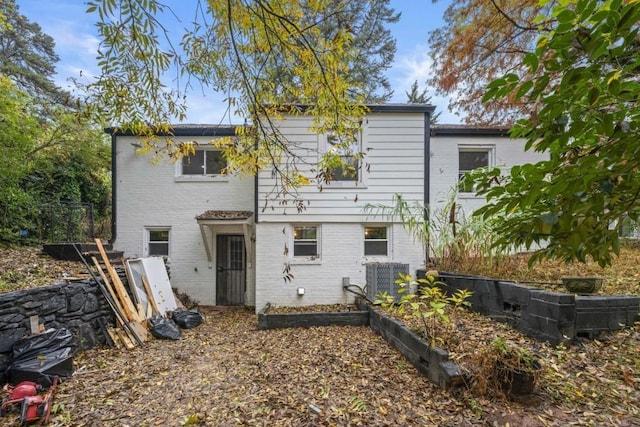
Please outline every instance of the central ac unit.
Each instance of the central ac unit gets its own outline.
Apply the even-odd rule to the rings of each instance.
[[[394,281],[400,278],[398,273],[409,274],[409,264],[395,263],[366,263],[366,294],[368,299],[372,301],[375,299],[377,293],[382,292],[386,292],[395,299],[399,299],[398,291],[399,287]]]

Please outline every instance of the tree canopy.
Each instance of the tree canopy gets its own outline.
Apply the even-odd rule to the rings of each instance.
[[[346,135],[358,127],[367,101],[387,98],[390,94],[388,82],[383,74],[393,58],[395,43],[385,25],[398,19],[386,0],[335,1],[331,0],[280,1],[236,0],[197,2],[192,28],[186,29],[177,41],[160,18],[172,12],[168,7],[155,0],[95,0],[87,3],[89,12],[97,15],[100,40],[98,62],[102,72],[88,88],[90,96],[86,103],[99,107],[95,112],[117,127],[150,136],[143,141],[144,149],[175,159],[190,152],[191,147],[169,139],[152,138],[157,131],[170,132],[170,123],[184,118],[186,106],[185,89],[197,83],[227,95],[229,114],[245,118],[250,126],[238,126],[236,137],[217,141],[227,160],[227,173],[253,174],[267,165],[275,165],[282,189],[286,191],[310,180],[299,171],[289,145],[274,123],[283,113],[283,106],[288,106],[288,113],[312,115],[314,129],[320,132],[330,130]],[[162,79],[173,69],[177,75],[175,85],[165,86]],[[320,166],[317,177],[323,176]]]
[[[432,98],[428,93],[428,88],[426,87],[420,92],[418,82],[419,81],[415,80],[411,87],[409,91],[405,91],[405,95],[407,96],[407,102],[410,103],[423,104],[427,104],[431,103]],[[438,118],[441,113],[439,112],[432,115],[430,119],[430,123],[433,124],[437,123]]]
[[[49,205],[59,203],[92,203],[97,222],[108,220],[110,207],[109,147],[101,126],[87,120],[66,105],[66,94],[52,81],[58,57],[55,53],[53,39],[41,31],[39,26],[20,14],[13,0],[0,0],[0,160],[0,243],[28,242],[41,237],[43,229],[43,210]]]
[[[63,104],[69,102],[69,95],[53,83],[53,77],[55,73],[55,65],[59,59],[55,51],[55,44],[52,38],[43,32],[38,24],[30,21],[23,15],[19,13],[19,9],[14,0],[0,0],[0,73],[10,77],[16,85],[18,89],[31,95],[42,104]]]
[[[449,95],[451,99],[449,108],[465,113],[465,120],[475,125],[503,125],[512,123],[517,119],[527,115],[533,107],[526,99],[502,98],[482,101],[487,84],[507,73],[525,77],[530,70],[522,64],[521,55],[535,47],[535,41],[540,34],[548,29],[548,23],[539,17],[548,15],[553,2],[540,2],[536,0],[453,0],[446,10],[443,18],[445,25],[431,32],[429,40],[433,62],[432,78],[428,82],[436,88],[438,94]]]
[[[619,252],[621,226],[627,218],[637,222],[640,217],[640,53],[640,3],[636,1],[612,0],[572,0],[553,6],[550,16],[551,27],[539,35],[534,49],[524,54],[519,62],[526,68],[526,74],[509,73],[489,84],[484,100],[517,100],[536,106],[531,115],[518,121],[512,131],[513,136],[527,138],[526,149],[549,152],[549,159],[533,165],[514,166],[506,175],[498,167],[472,176],[480,195],[486,195],[490,202],[475,213],[498,221],[499,245],[532,248],[540,246],[532,258],[532,262],[545,257],[558,257],[567,261],[593,259],[603,266],[611,263],[611,255]]]

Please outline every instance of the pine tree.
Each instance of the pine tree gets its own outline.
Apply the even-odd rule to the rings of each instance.
[[[405,91],[407,98],[407,103],[423,104],[427,104],[431,103],[432,98],[428,93],[428,88],[426,87],[421,91],[419,91],[419,86],[417,80],[415,80],[411,87],[410,91]],[[432,115],[430,122],[432,124],[436,124],[439,117],[441,113],[439,112]]]
[[[41,103],[58,104],[65,104],[68,100],[68,94],[54,84],[55,64],[60,60],[55,51],[55,44],[53,38],[42,32],[41,27],[36,23],[30,22],[25,16],[20,14],[18,5],[12,0],[0,0],[0,16],[4,17],[0,25],[0,73],[9,77],[19,90],[29,94]]]

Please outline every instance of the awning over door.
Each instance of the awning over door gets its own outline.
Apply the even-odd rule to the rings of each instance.
[[[253,212],[249,211],[241,211],[211,210],[197,216],[195,216],[200,229],[210,269],[214,263],[212,258],[214,241],[214,228],[223,226],[238,225],[242,226],[245,245],[247,265],[250,269],[252,265],[251,259],[253,240]]]

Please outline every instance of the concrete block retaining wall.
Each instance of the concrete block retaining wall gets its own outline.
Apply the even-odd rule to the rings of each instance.
[[[552,292],[529,286],[525,286],[515,283],[474,276],[466,276],[441,273],[439,279],[447,284],[450,294],[460,289],[468,289],[474,293],[470,299],[473,310],[489,316],[496,320],[508,323],[524,333],[535,338],[548,341],[554,345],[575,340],[580,337],[594,338],[602,333],[621,329],[634,324],[640,312],[640,296],[602,296],[580,295],[558,292]]]
[[[270,303],[266,305],[258,314],[258,329],[265,329],[338,325],[343,326],[369,326],[397,350],[423,375],[440,387],[445,388],[457,387],[464,383],[464,377],[458,365],[449,360],[448,352],[431,346],[402,323],[389,317],[385,316],[363,301],[357,300],[358,311],[327,313],[299,313],[269,314]]]
[[[383,315],[370,306],[368,306],[370,327],[379,334],[391,345],[403,355],[419,372],[441,388],[452,388],[464,384],[464,378],[461,370],[458,365],[449,360],[448,352],[439,348],[431,346],[399,321]]]
[[[54,328],[68,328],[76,338],[79,350],[89,348],[105,343],[101,329],[100,322],[110,325],[115,324],[115,317],[99,288],[93,280],[73,281],[69,284],[64,283],[11,292],[0,295],[0,381],[4,384],[4,373],[11,359],[11,349],[14,342],[31,332],[30,323],[30,316],[38,316],[39,323],[44,324],[45,329]]]
[[[367,326],[369,323],[369,314],[366,310],[362,311],[352,311],[323,313],[316,313],[312,312],[306,313],[268,313],[271,305],[267,304],[258,314],[258,329],[262,330],[283,328],[321,326]]]

